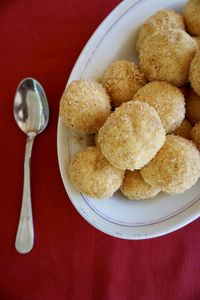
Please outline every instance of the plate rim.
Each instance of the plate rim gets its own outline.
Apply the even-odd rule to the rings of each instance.
[[[109,230],[93,222],[89,216],[79,207],[77,203],[73,200],[74,196],[69,190],[66,186],[66,181],[65,174],[62,167],[61,156],[61,142],[59,138],[60,137],[61,127],[63,122],[58,115],[57,134],[57,153],[59,169],[63,184],[66,192],[70,200],[75,208],[82,217],[91,225],[97,229],[111,236],[131,240],[137,240],[153,238],[165,235],[169,233],[179,229],[190,223],[196,219],[200,216],[200,208],[191,213],[177,221],[174,219],[179,219],[182,215],[191,210],[198,204],[198,201],[192,205],[171,218],[170,219],[175,221],[172,224],[167,225],[153,233],[144,233],[140,235],[134,233],[130,235],[123,235],[117,231]],[[101,35],[100,34],[103,30],[103,28],[108,26],[107,22],[112,24],[111,25],[107,32],[117,23],[119,18],[122,18],[124,14],[128,13],[131,8],[149,0],[125,0],[118,4],[102,22],[97,28],[86,43],[81,51],[79,56],[75,63],[73,68],[67,81],[66,85],[73,79],[71,78],[76,78],[76,73],[82,74],[88,63],[89,63],[90,59],[86,63],[82,64],[82,60],[84,60],[85,53],[93,49],[90,58],[95,50],[104,38],[105,34]],[[165,220],[155,224],[158,226],[161,222],[162,224],[169,220]],[[95,39],[99,40],[94,49],[93,43],[95,44]],[[79,65],[84,65],[82,72],[80,70]],[[147,228],[152,225],[146,225]],[[115,21],[111,19],[116,19]],[[98,215],[100,218],[102,217]],[[140,228],[140,226],[137,227]]]

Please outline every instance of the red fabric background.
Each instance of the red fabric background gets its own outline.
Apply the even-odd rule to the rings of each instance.
[[[98,300],[151,299],[155,300],[171,299],[191,300],[200,299],[200,219],[180,230],[164,237],[143,241],[127,241],[110,237],[98,231],[85,222],[69,201],[62,184],[57,163],[56,136],[59,100],[71,70],[83,46],[92,33],[104,18],[120,1],[116,0],[99,1],[95,0],[28,0],[0,0],[0,135],[1,139],[0,156],[0,179],[1,195],[0,218],[0,300],[36,300],[93,299]],[[45,88],[50,105],[51,117],[47,130],[36,139],[33,151],[32,168],[32,192],[35,229],[35,247],[29,255],[20,255],[15,251],[14,244],[21,203],[25,137],[15,124],[12,111],[14,94],[18,81],[27,76],[32,76],[39,80]]]

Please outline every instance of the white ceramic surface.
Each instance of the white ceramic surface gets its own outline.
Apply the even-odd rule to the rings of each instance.
[[[57,140],[59,165],[62,178],[66,191],[75,207],[82,216],[92,225],[98,229],[110,235],[121,238],[128,239],[143,239],[155,237],[171,232],[189,223],[200,216],[200,180],[193,188],[181,195],[175,196],[171,196],[164,194],[159,194],[156,198],[142,201],[131,201],[122,196],[120,192],[116,193],[111,199],[99,200],[91,199],[76,191],[69,181],[67,166],[72,155],[84,146],[92,144],[94,138],[90,135],[82,135],[68,129],[59,118]],[[108,64],[117,59],[127,59],[137,61],[137,58],[134,52],[134,43],[136,38],[138,27],[151,15],[156,11],[163,8],[171,8],[180,11],[186,2],[181,0],[164,0],[160,1],[156,0],[125,0],[106,18],[87,43],[75,65],[70,77],[68,83],[75,79],[86,78],[98,78],[104,70]]]

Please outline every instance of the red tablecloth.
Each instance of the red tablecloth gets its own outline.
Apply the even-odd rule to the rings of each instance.
[[[88,224],[76,211],[66,195],[59,173],[56,148],[56,136],[59,100],[71,70],[84,44],[102,20],[121,1],[117,0],[102,1],[92,0],[0,0],[0,135],[1,139],[0,154],[1,161],[0,184],[1,189],[0,222],[0,300],[62,300],[66,299],[97,300],[151,299],[156,300],[170,299],[193,300],[200,298],[200,219],[182,229],[163,237],[144,241],[129,241],[113,238],[98,231]],[[18,82],[26,76],[32,76],[39,80],[45,88],[50,105],[51,117],[47,130],[36,139],[33,151],[32,166],[32,192],[35,233],[35,247],[28,255],[21,255],[16,252],[14,243],[21,205],[25,136],[17,127],[13,118],[13,99]]]

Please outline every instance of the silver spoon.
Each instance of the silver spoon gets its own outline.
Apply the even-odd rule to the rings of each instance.
[[[24,179],[23,190],[22,203],[19,223],[16,237],[15,246],[19,253],[27,253],[33,248],[34,240],[33,218],[32,215],[31,194],[30,179],[30,163],[33,143],[35,138],[37,134],[41,133],[46,127],[49,119],[49,109],[47,99],[44,91],[41,85],[35,79],[31,78],[24,78],[19,84],[16,91],[14,102],[14,116],[17,124],[22,131],[27,134],[27,140],[25,153],[24,170]]]

